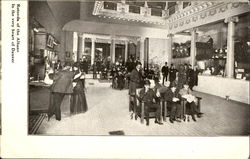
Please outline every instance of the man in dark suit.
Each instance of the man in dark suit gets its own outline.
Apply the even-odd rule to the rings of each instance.
[[[131,72],[130,77],[129,92],[130,95],[135,95],[136,93],[136,89],[139,88],[140,88],[142,81],[142,76],[140,71],[141,67],[141,63],[139,62],[136,64],[136,68]]]
[[[169,79],[170,83],[174,82],[176,79],[176,77],[177,69],[176,69],[174,64],[171,64],[169,71]]]
[[[157,98],[161,97],[160,96],[160,94],[155,93],[153,89],[150,88],[150,82],[151,81],[147,80],[145,82],[144,88],[141,89],[139,93],[139,100],[144,101],[145,103],[145,108],[146,124],[148,127],[149,123],[149,112],[151,108],[156,109],[156,112],[155,123],[162,125],[163,123],[160,122],[160,115],[161,117],[160,111],[160,107],[159,103],[156,103]]]
[[[73,82],[74,73],[70,71],[70,68],[72,68],[68,65],[66,65],[63,69],[55,74],[51,88],[50,103],[48,110],[48,120],[51,119],[49,118],[55,114],[56,118],[56,120],[61,120],[61,112],[60,107],[64,97],[67,94],[72,94],[73,92],[73,87],[72,80]]]
[[[82,63],[81,61],[81,71],[86,73],[87,75],[88,73],[88,63],[86,59],[83,59]]]
[[[194,70],[193,70],[191,65],[188,65],[187,76],[187,81],[190,89],[193,90],[194,84]]]
[[[181,106],[180,99],[181,101],[181,96],[177,90],[176,91],[177,87],[175,83],[172,83],[171,86],[170,90],[166,92],[165,96],[164,94],[164,98],[168,103],[169,104],[170,104],[171,109],[170,118],[170,122],[173,123],[174,121],[181,122],[181,121],[176,118],[180,117],[181,113]]]
[[[165,80],[167,81],[169,70],[167,63],[166,61],[164,67],[163,65],[161,72],[162,70],[163,80],[163,85]]]

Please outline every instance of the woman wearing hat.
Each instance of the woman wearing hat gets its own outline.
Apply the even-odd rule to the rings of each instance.
[[[74,85],[73,91],[70,102],[70,110],[71,114],[75,114],[82,113],[86,112],[88,108],[87,105],[86,97],[85,92],[85,77],[83,71],[82,73],[79,66],[75,66],[74,68],[73,66],[73,71],[75,74],[73,81],[73,87]]]

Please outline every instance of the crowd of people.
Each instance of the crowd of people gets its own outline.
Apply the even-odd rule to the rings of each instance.
[[[161,115],[160,112],[160,101],[162,100],[167,102],[168,108],[170,112],[170,117],[169,119],[171,123],[177,122],[181,122],[180,117],[181,119],[181,100],[185,99],[187,101],[186,108],[187,109],[186,113],[192,117],[193,121],[197,121],[195,115],[199,118],[204,114],[200,112],[197,107],[197,101],[196,97],[192,93],[192,88],[198,84],[198,72],[197,68],[193,69],[189,65],[185,64],[186,65],[180,65],[178,71],[172,63],[169,69],[167,62],[166,62],[161,71],[163,76],[162,84],[159,83],[159,79],[156,75],[154,78],[155,83],[153,88],[150,87],[150,80],[143,76],[142,72],[141,63],[137,63],[135,69],[131,72],[130,76],[129,91],[130,96],[136,97],[145,103],[145,107],[146,125],[149,125],[149,110],[154,109],[156,112],[155,123],[162,125],[163,123],[159,120]],[[136,89],[141,88],[138,97],[136,94]]]
[[[197,108],[196,99],[192,92],[193,87],[198,84],[198,71],[195,66],[193,70],[188,64],[180,65],[176,68],[174,64],[171,64],[169,68],[167,61],[162,68],[152,65],[143,69],[141,64],[138,59],[134,60],[130,57],[127,62],[119,61],[112,65],[106,62],[104,63],[95,61],[92,69],[93,73],[93,78],[96,78],[96,74],[100,74],[101,79],[112,79],[112,88],[121,90],[125,88],[129,90],[129,96],[136,96],[136,89],[141,88],[138,98],[143,101],[145,101],[145,111],[147,126],[149,123],[149,110],[153,108],[156,109],[156,116],[155,123],[162,124],[160,120],[160,101],[167,101],[170,114],[170,122],[174,124],[174,121],[180,122],[181,105],[180,102],[184,97],[187,101],[187,114],[191,115],[193,120],[196,121],[195,115],[200,118],[202,113]],[[71,63],[66,63],[64,68],[60,62],[57,63],[55,68],[56,72],[48,71],[45,78],[45,82],[50,77],[54,78],[51,84],[50,104],[48,111],[48,120],[55,114],[57,120],[61,120],[61,113],[60,106],[65,95],[70,95],[70,110],[71,114],[86,112],[88,108],[85,93],[85,74],[89,72],[88,63],[84,59],[80,62],[77,62],[72,65]],[[151,80],[154,80],[154,87],[150,87]],[[160,70],[162,74],[162,84],[160,81]]]

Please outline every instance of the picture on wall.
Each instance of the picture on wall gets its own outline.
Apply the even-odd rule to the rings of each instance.
[[[189,57],[190,55],[190,47],[191,41],[188,41],[184,43],[173,43],[173,48],[172,46],[173,53],[172,57],[175,58],[182,58]]]

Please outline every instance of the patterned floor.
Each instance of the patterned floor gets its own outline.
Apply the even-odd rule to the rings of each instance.
[[[249,105],[226,100],[221,98],[206,94],[196,92],[196,94],[202,97],[202,104],[201,111],[205,113],[203,118],[199,118],[197,122],[191,121],[171,124],[168,120],[162,125],[156,125],[153,118],[150,121],[150,126],[146,126],[145,124],[141,124],[139,120],[131,120],[129,111],[128,110],[128,90],[115,90],[110,87],[110,83],[101,83],[97,80],[87,79],[87,91],[86,95],[89,109],[86,113],[70,116],[69,111],[69,97],[66,97],[62,105],[62,121],[56,121],[53,117],[50,121],[44,120],[36,133],[42,135],[110,135],[110,132],[121,132],[127,135],[141,135],[173,136],[233,136],[250,135],[250,112]],[[36,99],[39,99],[38,94],[36,94]]]

